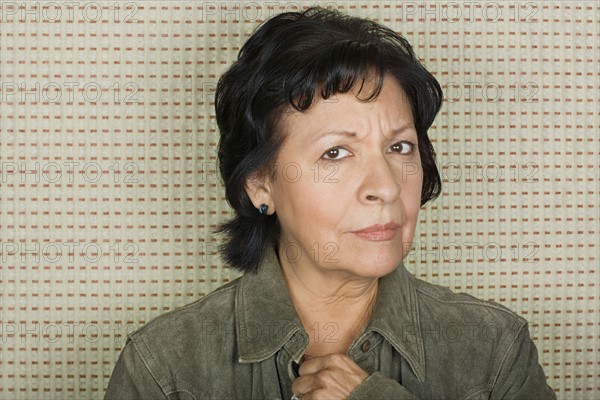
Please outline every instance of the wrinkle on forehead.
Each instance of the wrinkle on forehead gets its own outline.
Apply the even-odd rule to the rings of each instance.
[[[314,103],[307,111],[303,112],[292,109],[288,109],[285,116],[285,125],[288,134],[294,134],[294,126],[301,126],[312,123],[311,117],[321,121],[323,126],[314,127],[316,133],[319,137],[326,131],[330,116],[338,121],[340,115],[346,116],[339,125],[331,126],[331,131],[345,131],[358,133],[362,138],[363,132],[371,132],[375,128],[379,128],[386,138],[391,138],[394,133],[402,128],[414,127],[412,111],[403,110],[395,105],[407,98],[402,88],[392,77],[384,85],[378,97],[370,102],[362,102],[355,97],[356,93],[340,93],[331,98]],[[377,108],[377,117],[373,119],[371,112]]]

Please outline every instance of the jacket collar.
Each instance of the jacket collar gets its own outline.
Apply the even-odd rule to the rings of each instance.
[[[297,361],[308,346],[308,337],[292,302],[275,251],[269,245],[256,272],[247,272],[241,278],[236,291],[235,305],[236,333],[240,363],[258,362],[270,357],[285,346],[294,356]],[[401,262],[394,271],[379,280],[378,296],[374,310],[364,332],[375,331],[381,334],[408,362],[419,380],[425,381],[425,359],[416,293],[413,282],[414,278],[406,269]],[[354,342],[351,348],[358,344]]]

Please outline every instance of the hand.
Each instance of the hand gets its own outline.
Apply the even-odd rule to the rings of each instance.
[[[351,392],[367,378],[369,374],[358,366],[351,358],[344,354],[333,354],[317,357],[313,357],[301,363],[298,371],[299,375],[292,384],[291,391],[303,400],[321,399],[344,399],[348,397]]]

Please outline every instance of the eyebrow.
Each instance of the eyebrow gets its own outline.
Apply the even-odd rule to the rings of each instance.
[[[343,131],[326,131],[318,135],[316,140],[320,140],[328,136],[345,136],[353,138],[357,137],[357,132],[351,131],[341,130]],[[407,124],[391,131],[393,137],[400,134],[407,130],[416,130],[412,124]]]

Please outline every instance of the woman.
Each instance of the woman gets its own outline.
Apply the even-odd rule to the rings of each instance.
[[[555,394],[547,384],[524,319],[502,306],[415,279],[402,264],[412,241],[420,207],[440,194],[441,186],[433,149],[426,133],[442,104],[442,91],[437,81],[419,62],[405,38],[373,22],[314,7],[302,13],[283,13],[265,22],[240,50],[237,62],[220,78],[216,95],[217,120],[221,134],[219,149],[220,170],[235,217],[219,229],[227,235],[222,250],[226,263],[246,273],[190,305],[158,317],[130,335],[109,382],[106,398],[146,398],[193,399],[213,398],[358,399],[501,399],[555,399]]]

